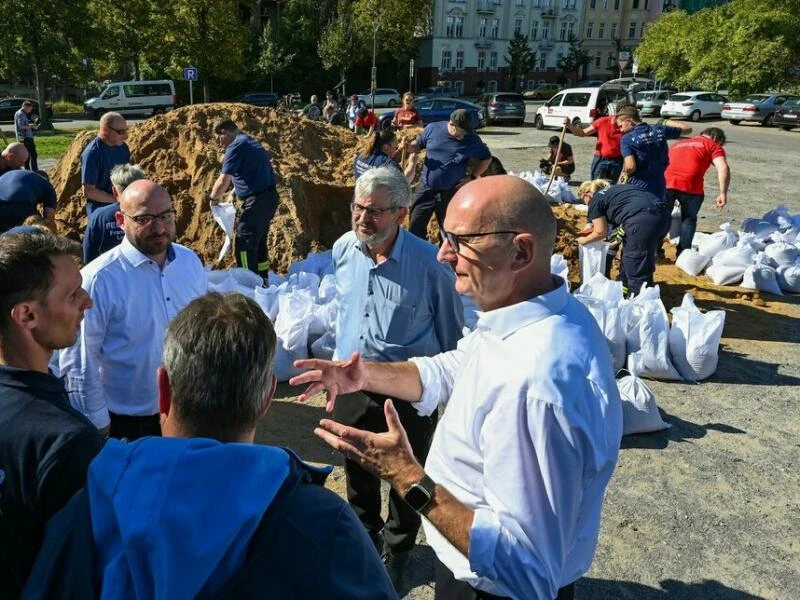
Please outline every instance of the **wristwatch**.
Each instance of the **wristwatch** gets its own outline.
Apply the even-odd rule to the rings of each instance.
[[[430,504],[433,496],[435,483],[426,473],[420,482],[414,483],[411,487],[406,490],[403,497],[407,504],[418,513],[423,514]]]

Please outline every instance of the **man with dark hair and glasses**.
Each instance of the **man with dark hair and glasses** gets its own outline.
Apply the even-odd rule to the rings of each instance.
[[[131,153],[126,143],[127,135],[127,124],[123,116],[115,112],[108,112],[101,117],[97,137],[87,145],[81,155],[81,171],[83,190],[86,201],[87,216],[91,217],[92,212],[98,208],[116,201],[112,191],[111,172],[115,165],[131,163]]]
[[[77,343],[60,354],[61,375],[65,377],[72,404],[82,412],[100,429],[114,437],[132,439],[160,433],[156,385],[153,375],[162,361],[161,343],[168,324],[184,306],[207,291],[207,277],[199,258],[189,249],[174,243],[176,235],[175,212],[170,194],[164,188],[149,180],[143,179],[130,183],[121,196],[117,222],[126,235],[121,244],[103,254],[82,269],[84,288],[93,300],[94,308],[86,313]]]
[[[17,598],[30,571],[44,534],[46,522],[85,484],[88,465],[101,448],[100,436],[90,422],[70,405],[63,382],[50,372],[48,366],[53,351],[74,344],[85,311],[91,307],[91,301],[81,286],[81,277],[76,260],[80,249],[76,242],[44,231],[32,233],[7,233],[0,236],[0,556],[0,597]]]
[[[424,517],[426,540],[436,553],[436,598],[441,600],[503,598],[573,598],[575,580],[589,569],[597,541],[604,492],[616,463],[622,431],[621,404],[606,340],[588,310],[568,293],[566,282],[549,272],[556,234],[556,219],[539,190],[518,177],[500,175],[467,183],[456,193],[447,211],[439,260],[450,265],[456,275],[456,290],[471,297],[481,310],[476,329],[460,341],[456,350],[394,363],[364,361],[357,351],[343,361],[301,360],[295,366],[311,369],[289,381],[294,385],[310,383],[300,400],[325,389],[329,408],[340,405],[337,395],[362,390],[397,399],[384,404],[388,433],[378,434],[343,426],[334,420],[322,420],[315,433],[350,459],[387,480],[395,492]],[[435,413],[440,403],[447,405],[424,464],[412,455],[397,409],[403,400],[422,415]]]
[[[365,172],[356,182],[352,211],[352,230],[334,243],[333,252],[337,291],[340,302],[337,318],[335,359],[346,359],[356,352],[371,360],[384,362],[406,360],[414,356],[430,356],[454,349],[462,334],[463,310],[461,301],[453,286],[453,271],[436,261],[436,247],[410,233],[401,226],[408,213],[412,192],[403,174],[395,167],[383,166]],[[395,491],[390,494],[387,521],[382,518],[380,480],[355,461],[345,460],[349,502],[381,552],[394,582],[398,585],[410,551],[413,547],[420,524],[420,518]],[[387,431],[382,407],[385,395],[358,392],[337,406],[335,418],[342,423],[376,432]],[[406,402],[397,402],[415,456],[424,461],[437,420],[437,413],[421,416]]]

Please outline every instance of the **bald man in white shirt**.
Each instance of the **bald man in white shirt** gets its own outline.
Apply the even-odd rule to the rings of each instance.
[[[565,282],[549,272],[557,224],[548,204],[534,187],[514,176],[498,176],[478,179],[462,187],[452,200],[445,219],[439,260],[451,264],[456,276],[456,290],[471,297],[482,311],[474,332],[460,340],[457,350],[399,363],[364,362],[356,352],[348,361],[297,360],[296,366],[311,369],[291,380],[292,384],[311,383],[301,399],[325,389],[330,410],[337,395],[363,389],[412,402],[420,414],[428,414],[446,404],[424,468],[414,458],[392,403],[384,404],[388,433],[375,435],[323,419],[315,433],[340,452],[381,476],[422,516],[427,540],[436,553],[436,598],[441,600],[499,598],[573,598],[575,581],[589,569],[597,542],[604,492],[616,463],[622,431],[621,405],[607,343],[589,312],[569,294]]]

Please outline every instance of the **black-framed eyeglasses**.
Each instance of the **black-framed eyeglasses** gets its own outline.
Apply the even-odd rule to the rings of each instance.
[[[471,238],[483,237],[491,235],[510,234],[518,235],[522,232],[516,231],[505,230],[497,231],[457,234],[442,229],[440,231],[440,237],[442,241],[446,240],[455,253],[459,253],[461,241]]]
[[[130,219],[138,225],[142,227],[147,227],[153,224],[153,222],[157,221],[163,224],[168,224],[174,221],[177,212],[173,209],[169,209],[157,215],[146,214],[133,216],[122,213],[125,217]]]
[[[127,133],[127,128],[123,128],[119,129],[113,127],[109,127],[111,130],[115,132],[119,135],[123,135]]]
[[[393,206],[395,207],[381,208],[367,207],[351,201],[350,206],[351,213],[358,214],[365,213],[369,216],[375,218],[382,217],[385,213],[397,210],[402,207]]]

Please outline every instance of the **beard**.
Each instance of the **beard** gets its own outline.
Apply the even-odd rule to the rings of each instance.
[[[160,234],[147,234],[138,236],[130,241],[144,256],[153,256],[158,255],[166,251],[169,247],[171,243],[175,241],[176,235],[174,231],[164,231]]]
[[[353,226],[353,230],[358,240],[371,248],[382,245],[387,241],[392,238],[395,233],[395,228],[390,227],[382,231],[372,228],[370,233],[365,233],[359,229],[359,225],[354,223]]]

